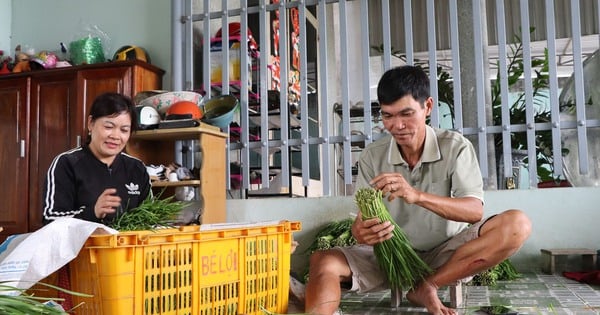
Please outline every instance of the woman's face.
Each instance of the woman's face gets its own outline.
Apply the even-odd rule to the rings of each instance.
[[[88,129],[90,133],[91,140],[89,145],[90,149],[99,160],[109,165],[112,163],[116,155],[120,153],[125,147],[130,137],[132,128],[131,117],[129,113],[125,112],[112,116],[104,116],[92,121],[91,116],[88,119]]]

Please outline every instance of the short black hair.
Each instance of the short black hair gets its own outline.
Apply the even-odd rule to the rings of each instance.
[[[122,94],[110,92],[99,95],[96,99],[95,99],[90,110],[91,121],[94,121],[99,118],[104,117],[109,117],[119,115],[125,113],[129,113],[132,120],[132,130],[137,130],[137,115],[133,101],[128,97]]]
[[[132,132],[138,129],[137,116],[136,108],[131,98],[119,93],[107,92],[96,97],[92,104],[89,115],[92,122],[102,117],[111,117],[126,113],[130,114],[131,120],[131,130]],[[86,144],[91,141],[89,135]]]
[[[377,94],[378,100],[381,105],[389,105],[407,95],[411,95],[415,100],[424,105],[425,100],[430,97],[430,82],[428,77],[421,67],[408,65],[393,68],[385,72],[379,81],[377,89]]]

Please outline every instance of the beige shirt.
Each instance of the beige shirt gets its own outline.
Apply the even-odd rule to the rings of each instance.
[[[472,144],[459,133],[447,130],[431,128],[427,125],[424,151],[420,161],[416,165],[412,171],[401,155],[400,151],[393,137],[389,135],[367,146],[361,154],[358,165],[358,173],[356,189],[369,186],[368,182],[374,177],[382,173],[396,172],[401,174],[416,189],[436,195],[454,197],[475,197],[483,201],[483,183],[477,158]],[[447,240],[467,227],[468,223],[447,220],[428,210],[417,205],[405,203],[402,199],[394,199],[391,203],[384,197],[384,202],[395,221],[404,231],[415,249],[425,251],[433,248]]]

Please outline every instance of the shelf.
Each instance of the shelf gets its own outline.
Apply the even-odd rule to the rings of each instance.
[[[201,122],[199,126],[195,127],[162,129],[142,130],[137,131],[132,135],[132,139],[139,140],[151,140],[155,141],[166,140],[197,140],[199,134],[210,134],[221,137],[226,138],[227,134],[220,131],[221,128]]]
[[[199,180],[187,180],[183,181],[175,181],[177,182],[169,181],[153,181],[152,183],[152,187],[171,187],[192,186],[201,186],[201,181]]]
[[[270,166],[269,169],[269,176],[272,177],[276,176],[282,173],[282,171],[281,167],[277,166]],[[290,171],[290,175],[293,176],[301,176],[302,174],[302,170],[294,167],[291,167]],[[250,171],[254,171],[260,177],[262,173],[262,169],[259,167],[250,167]]]
[[[279,111],[275,112],[269,112],[268,117],[268,129],[281,129],[281,117]],[[296,129],[301,127],[300,121],[297,119],[296,115],[289,113],[289,128],[296,128]],[[249,116],[250,122],[256,126],[261,126],[261,118],[260,114],[253,114]]]
[[[229,93],[240,99],[240,94],[242,89],[241,86],[241,81],[229,81]],[[223,84],[220,82],[211,83],[211,97],[222,95],[223,93]],[[260,95],[249,88],[248,93],[249,103],[258,103],[260,99]],[[204,95],[205,93],[204,89],[202,88],[198,90],[199,93]]]
[[[349,113],[351,118],[356,117],[364,117],[364,106],[360,105],[355,105],[351,107]],[[379,103],[375,102],[371,102],[371,116],[374,117],[378,117],[379,115],[380,107]],[[334,103],[334,112],[340,116],[341,118],[343,114],[342,104],[338,103]]]
[[[175,160],[177,156],[176,145],[177,141],[186,140],[196,140],[199,148],[198,152],[202,152],[198,179],[171,182],[167,181],[152,181],[152,187],[160,189],[190,186],[199,188],[199,194],[204,202],[204,211],[202,215],[202,223],[218,223],[225,222],[227,218],[226,213],[226,142],[228,135],[224,133],[217,127],[202,122],[200,125],[195,127],[143,130],[133,134],[125,149],[127,153],[138,158],[147,165],[158,165],[167,163]],[[191,152],[195,153],[196,149]]]

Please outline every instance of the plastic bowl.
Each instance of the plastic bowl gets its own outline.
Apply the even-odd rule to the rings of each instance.
[[[235,112],[239,107],[239,102],[237,98],[231,95],[223,95],[212,98],[204,103],[204,114],[203,121],[207,123],[218,127],[222,129],[226,129],[232,121]]]
[[[195,92],[187,91],[174,91],[170,92],[167,92],[148,97],[142,100],[139,105],[150,106],[154,107],[161,115],[165,115],[168,108],[173,104],[180,101],[189,101],[195,103],[199,105],[202,103],[203,97],[201,94]]]

